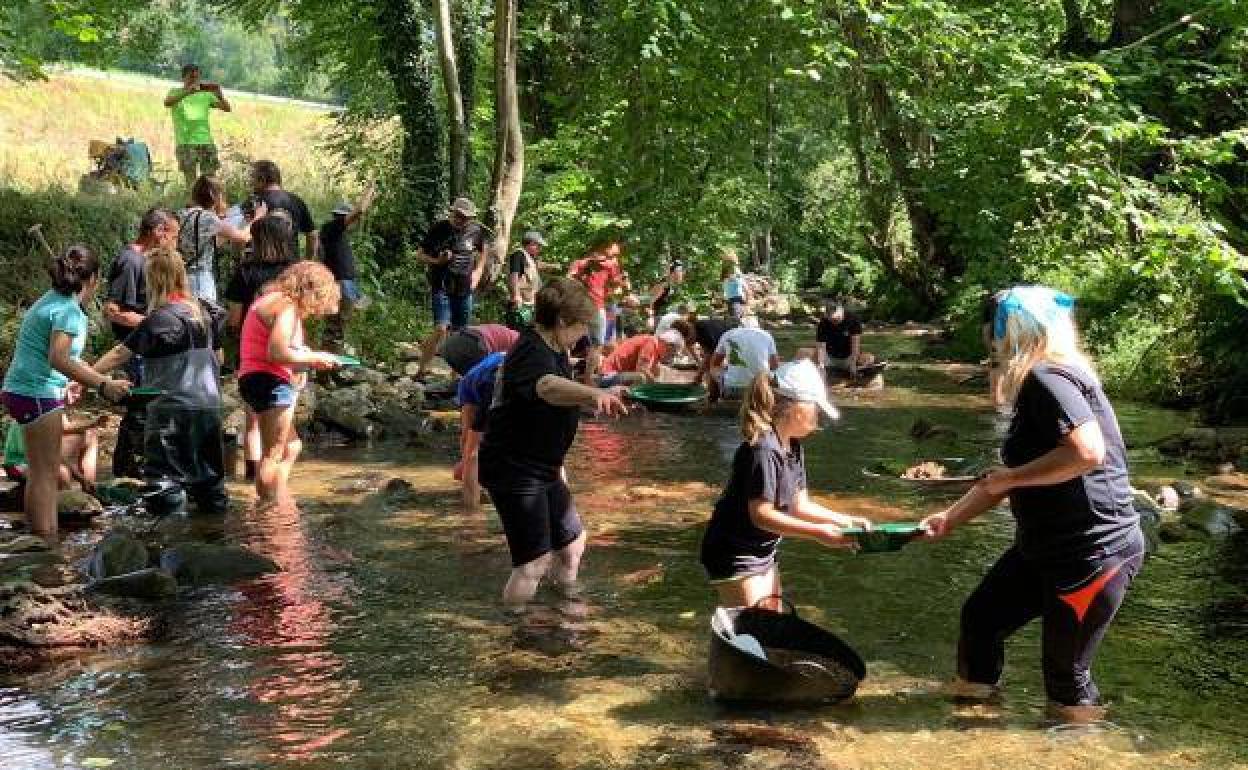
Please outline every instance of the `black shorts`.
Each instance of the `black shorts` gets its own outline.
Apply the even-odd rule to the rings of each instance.
[[[486,484],[486,488],[497,510],[505,532],[513,567],[521,566],[572,543],[584,532],[568,486],[561,480],[547,481],[532,480],[526,483],[519,483],[513,478],[510,483],[501,486]]]
[[[251,410],[258,414],[271,409],[293,407],[297,398],[297,390],[290,382],[268,372],[252,372],[240,377],[238,383],[239,395]]]
[[[729,581],[765,574],[774,568],[777,562],[778,540],[771,544],[760,544],[756,547],[744,548],[725,543],[714,537],[704,537],[701,546],[700,559],[711,583]]]

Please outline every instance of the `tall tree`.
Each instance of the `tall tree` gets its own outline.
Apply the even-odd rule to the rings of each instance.
[[[467,121],[454,41],[450,0],[432,0],[435,34],[447,107],[449,190],[451,198],[464,195],[467,183]]]
[[[525,149],[520,117],[517,78],[518,39],[517,0],[496,0],[494,20],[496,146],[491,188],[491,211],[496,219],[495,255],[499,261],[505,258],[509,244],[510,234],[523,186]]]

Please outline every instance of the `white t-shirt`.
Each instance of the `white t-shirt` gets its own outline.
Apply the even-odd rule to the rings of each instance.
[[[747,387],[756,375],[770,370],[770,358],[778,355],[775,340],[769,332],[761,329],[741,327],[729,330],[721,337],[716,349],[716,354],[724,354],[727,366],[723,376],[725,387]]]
[[[683,317],[681,313],[675,312],[671,312],[662,316],[657,323],[654,335],[658,336],[670,328],[673,323]]]

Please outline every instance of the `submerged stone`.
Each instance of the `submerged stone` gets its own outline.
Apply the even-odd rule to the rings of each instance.
[[[160,566],[172,574],[180,584],[205,584],[226,583],[255,577],[280,571],[280,567],[271,559],[239,546],[204,544],[181,544],[162,550],[160,557]]]
[[[120,575],[105,578],[94,581],[88,586],[88,590],[98,593],[121,597],[151,599],[167,598],[176,595],[178,585],[176,579],[166,570],[156,567],[151,567]]]
[[[124,533],[113,533],[101,540],[95,547],[88,562],[87,573],[94,579],[102,579],[133,572],[146,568],[149,562],[149,555],[147,549],[142,542]]]

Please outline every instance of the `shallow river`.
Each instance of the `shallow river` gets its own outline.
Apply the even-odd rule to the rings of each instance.
[[[448,469],[455,436],[435,434],[422,448],[322,449],[297,469],[301,511],[239,511],[222,522],[202,522],[203,536],[247,544],[270,555],[285,568],[279,575],[225,589],[205,589],[179,598],[160,644],[108,650],[20,678],[0,679],[0,767],[6,768],[426,768],[545,770],[557,768],[1079,768],[1248,767],[1248,540],[1167,544],[1149,561],[1097,659],[1096,676],[1113,705],[1111,722],[1089,731],[1046,726],[1036,627],[1019,634],[1010,645],[1004,703],[994,707],[957,707],[939,693],[951,674],[959,605],[1013,533],[1008,514],[992,513],[941,543],[911,545],[898,554],[855,555],[790,541],[781,548],[786,591],[805,616],[834,630],[860,651],[870,671],[855,700],[844,705],[796,711],[739,711],[718,706],[706,697],[704,674],[711,600],[695,555],[700,533],[739,437],[731,416],[635,415],[614,424],[586,421],[568,468],[592,539],[584,566],[591,613],[582,621],[517,626],[500,612],[497,597],[509,563],[493,512],[462,514]],[[837,394],[845,417],[806,444],[811,490],[833,507],[882,519],[912,519],[938,508],[942,498],[860,473],[874,461],[989,455],[1000,427],[977,385],[958,384],[971,368],[917,366],[923,338],[892,333],[867,337],[897,362],[885,391]],[[1119,404],[1124,433],[1135,446],[1184,426],[1186,415]],[[1146,451],[1132,451],[1137,483],[1183,474]],[[958,437],[915,441],[908,431],[918,417],[954,428]],[[405,498],[388,498],[375,489],[392,476],[408,480],[415,490]]]

